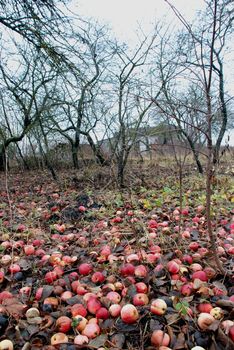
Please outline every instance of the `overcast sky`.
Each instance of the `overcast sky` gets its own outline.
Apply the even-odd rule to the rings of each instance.
[[[137,26],[139,22],[145,31],[149,31],[156,19],[162,19],[164,18],[168,21],[172,21],[174,17],[169,7],[164,0],[89,0],[73,0],[74,6],[76,12],[86,16],[97,18],[98,20],[105,21],[111,25],[115,34],[120,38],[126,41],[134,39]],[[201,9],[204,4],[204,0],[172,0],[171,3],[175,5],[182,14],[186,16],[187,19],[192,20],[194,17],[195,11]]]
[[[152,30],[157,20],[162,20],[163,22],[172,23],[177,27],[178,24],[172,11],[164,0],[72,0],[72,7],[69,6],[75,13],[85,17],[91,17],[97,20],[101,23],[107,23],[112,28],[113,32],[116,37],[132,46],[137,43],[137,37],[136,33],[137,29],[140,25],[145,33],[150,33]],[[178,9],[187,20],[191,21],[196,17],[196,12],[204,8],[204,0],[171,0],[170,2]],[[234,96],[234,72],[233,68],[234,62],[234,43],[233,45],[233,54],[229,57],[229,61],[226,65],[226,72],[228,76],[228,91]],[[231,134],[231,144],[234,145],[234,130]]]

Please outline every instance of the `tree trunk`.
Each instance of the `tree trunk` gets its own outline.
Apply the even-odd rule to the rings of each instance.
[[[193,152],[194,157],[198,171],[200,174],[203,174],[204,170],[203,172],[203,168],[199,159],[197,152]]]
[[[96,146],[91,136],[87,133],[87,135],[86,136],[90,146],[96,158],[97,162],[101,165],[102,165],[106,164],[106,160],[102,154],[102,152],[101,152],[99,147]]]
[[[71,146],[72,150],[72,154],[73,166],[76,170],[77,169],[79,168],[78,157],[78,150],[79,144],[77,145],[76,143],[72,143]]]
[[[18,144],[16,144],[18,151],[20,157],[23,163],[24,167],[24,169],[29,170],[30,170],[30,168],[22,153],[22,152]]]
[[[0,152],[0,171],[5,171],[6,167],[6,159],[5,148],[3,147],[1,147]]]
[[[197,151],[194,143],[190,136],[181,128],[181,131],[185,138],[186,138],[193,153],[193,154],[196,164],[198,171],[201,174],[203,174],[203,168],[201,162],[200,163],[199,156],[198,151]]]
[[[219,81],[219,95],[221,103],[222,122],[218,137],[213,152],[213,163],[214,165],[218,163],[219,159],[219,153],[221,144],[226,130],[227,126],[228,117],[226,104],[225,99],[224,84],[223,69],[223,65],[221,60],[219,56],[215,55],[218,61],[220,69],[218,69]]]
[[[39,161],[37,156],[36,155],[34,147],[30,137],[28,135],[28,139],[32,152],[35,164],[36,167],[40,168],[40,161]]]
[[[118,181],[120,188],[124,188],[125,187],[124,184],[124,164],[122,159],[119,159],[118,162],[118,173],[117,175]]]

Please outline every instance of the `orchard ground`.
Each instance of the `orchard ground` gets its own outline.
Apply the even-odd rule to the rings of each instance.
[[[1,175],[0,202],[0,350],[9,339],[8,349],[13,344],[14,349],[190,349],[200,346],[205,349],[233,349],[234,331],[234,289],[233,285],[234,277],[233,263],[234,251],[234,182],[231,168],[214,178],[212,201],[213,230],[216,234],[219,258],[227,272],[225,277],[216,269],[207,234],[205,211],[205,178],[194,174],[191,169],[185,170],[181,186],[176,172],[170,176],[168,170],[149,167],[143,171],[139,163],[135,170],[129,169],[126,175],[126,187],[120,191],[116,185],[114,173],[109,169],[99,170],[95,173],[92,169],[76,172],[70,171],[58,173],[59,181],[53,181],[47,172],[11,172]]]

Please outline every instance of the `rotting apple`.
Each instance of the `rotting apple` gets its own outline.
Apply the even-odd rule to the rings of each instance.
[[[201,330],[207,330],[210,325],[215,321],[215,318],[211,315],[207,313],[202,313],[200,314],[199,314],[197,322],[198,322],[198,326],[199,326]]]
[[[84,345],[88,344],[89,340],[87,336],[79,334],[80,335],[77,335],[74,339],[74,344],[79,345]]]
[[[68,337],[66,336],[67,335],[61,332],[54,334],[51,338],[51,345],[56,345],[66,343],[68,343]]]

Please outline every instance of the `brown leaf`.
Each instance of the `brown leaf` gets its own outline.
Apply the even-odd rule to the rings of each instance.
[[[217,339],[225,348],[225,350],[230,350],[234,349],[234,342],[226,335],[225,334],[220,327],[219,329],[218,327],[217,335]]]
[[[171,314],[166,314],[165,317],[167,321],[167,324],[170,325],[171,325],[177,322],[180,318],[179,314],[177,313],[173,313]]]
[[[125,338],[124,334],[120,333],[118,333],[114,334],[111,338],[111,343],[116,347],[119,349],[123,349],[124,344],[125,340]]]
[[[10,314],[13,317],[17,318],[23,316],[25,309],[26,311],[27,305],[23,304],[16,298],[9,298],[11,299],[6,299],[2,302],[2,306],[5,308],[6,312]]]
[[[89,342],[89,346],[94,348],[97,349],[100,347],[103,347],[105,344],[107,340],[107,335],[105,334],[101,334],[101,335],[97,337]]]
[[[30,262],[25,259],[20,259],[18,262],[18,263],[21,268],[21,270],[26,271],[30,269],[31,267]]]
[[[43,300],[51,295],[54,289],[54,287],[49,285],[44,285],[43,288],[42,298]]]
[[[234,302],[230,300],[227,300],[221,299],[217,301],[216,304],[218,306],[222,308],[225,308],[233,310],[234,308]]]
[[[215,281],[211,284],[213,284],[213,286],[223,291],[226,296],[228,293],[226,288],[225,285],[218,281]]]
[[[173,350],[185,349],[185,335],[183,333],[179,333],[177,337],[175,345],[173,346]]]
[[[195,279],[193,283],[193,288],[195,289],[199,289],[203,287],[207,286],[207,283],[204,282],[199,279]]]

